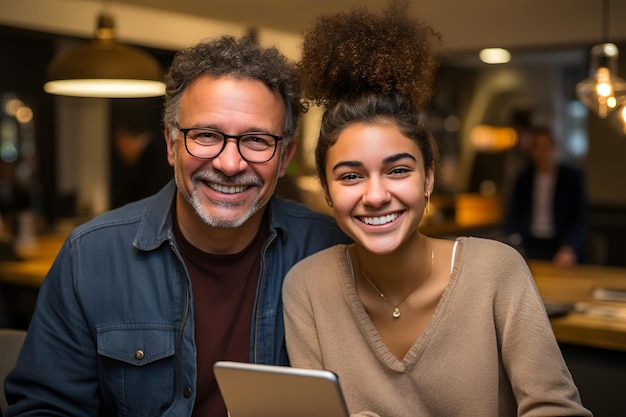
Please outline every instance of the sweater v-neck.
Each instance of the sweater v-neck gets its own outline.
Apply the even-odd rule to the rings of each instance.
[[[402,359],[396,358],[391,352],[379,333],[362,303],[358,294],[347,252],[347,246],[344,246],[345,250],[339,252],[341,269],[340,282],[344,298],[356,320],[361,331],[372,349],[386,366],[390,369],[397,372],[404,372],[408,370],[417,362],[445,314],[446,307],[457,283],[463,251],[463,239],[457,239],[455,243],[457,247],[453,254],[450,279],[442,295],[432,316],[423,330]]]

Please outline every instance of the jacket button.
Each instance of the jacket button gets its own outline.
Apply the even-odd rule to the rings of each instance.
[[[144,356],[144,352],[141,350],[137,350],[134,355],[135,359],[138,360],[143,360],[145,355]]]
[[[183,396],[186,398],[187,398],[191,397],[192,393],[192,391],[191,387],[188,386],[184,388],[183,392]]]

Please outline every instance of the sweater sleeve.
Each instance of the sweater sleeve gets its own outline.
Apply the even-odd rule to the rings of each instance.
[[[509,252],[500,258],[511,260],[497,270],[499,283],[494,301],[494,314],[504,369],[507,374],[518,405],[518,415],[526,417],[541,416],[591,416],[591,413],[582,406],[578,391],[561,353],[532,276],[525,261],[517,252],[510,248]]]
[[[314,369],[324,369],[321,350],[318,340],[312,305],[308,292],[308,282],[307,278],[311,270],[309,262],[306,260],[297,264],[291,269],[284,280],[282,292],[287,348],[290,364],[295,367]]]

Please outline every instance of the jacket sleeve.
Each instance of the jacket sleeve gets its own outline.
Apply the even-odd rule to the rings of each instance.
[[[562,237],[560,242],[561,246],[570,246],[576,251],[579,257],[584,255],[584,248],[586,235],[588,228],[588,214],[589,210],[587,193],[586,188],[585,177],[582,171],[571,169],[572,170],[566,171],[569,191],[567,201],[570,206],[570,215],[568,216],[568,228],[566,232]]]
[[[591,416],[592,414],[582,406],[578,390],[563,358],[530,271],[522,257],[512,252],[508,255],[511,260],[506,277],[501,277],[497,295],[494,300],[496,304],[494,312],[502,358],[502,362],[518,404],[518,413],[519,417],[556,416]]]
[[[526,192],[527,174],[522,172],[514,181],[511,192],[506,201],[504,201],[504,217],[502,225],[502,231],[507,235],[524,232],[524,227],[525,217],[524,213],[527,203],[524,196]]]
[[[99,416],[100,403],[95,338],[84,319],[76,292],[70,244],[68,239],[59,253],[40,289],[37,302],[37,307],[31,321],[23,347],[15,367],[6,379],[5,390],[9,407],[5,416]]]

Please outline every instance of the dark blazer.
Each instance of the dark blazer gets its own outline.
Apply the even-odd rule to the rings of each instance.
[[[573,248],[577,254],[579,260],[583,260],[585,241],[588,224],[588,200],[584,175],[581,170],[561,164],[559,164],[554,193],[553,211],[555,226],[556,238],[559,247],[567,245]],[[506,212],[504,224],[504,231],[508,234],[518,233],[522,239],[522,248],[527,243],[530,236],[530,230],[533,201],[534,168],[532,165],[518,176]]]

